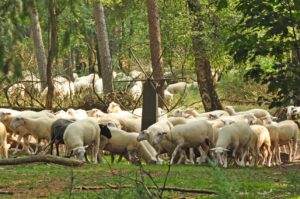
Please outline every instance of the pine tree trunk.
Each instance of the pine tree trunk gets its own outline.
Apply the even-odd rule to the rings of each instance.
[[[212,76],[211,67],[207,51],[207,44],[203,38],[204,34],[204,28],[201,13],[201,5],[198,0],[188,0],[189,9],[194,18],[192,29],[193,32],[198,32],[193,36],[192,41],[193,48],[195,59],[195,68],[197,76],[197,80],[200,94],[205,111],[210,111],[219,109],[223,109],[219,99],[214,87]]]
[[[39,75],[41,82],[41,88],[44,89],[46,88],[46,79],[47,73],[46,75],[47,60],[45,52],[41,29],[39,19],[38,12],[37,12],[35,0],[30,0],[28,4],[28,9],[30,16],[31,24],[32,28],[32,32],[34,47],[35,52],[38,66]]]
[[[46,109],[52,109],[53,103],[54,85],[53,86],[52,75],[52,67],[53,61],[57,53],[57,30],[56,15],[55,4],[55,0],[49,0],[49,4],[50,24],[50,39],[47,67],[47,82],[48,90],[46,102]]]
[[[164,72],[163,67],[163,63],[161,47],[160,25],[159,19],[158,8],[156,0],[146,0],[147,4],[148,19],[149,29],[150,44],[151,58],[153,73],[153,78],[158,81],[158,86],[157,91],[161,97],[158,103],[161,108],[163,105],[162,100],[164,96],[163,93],[163,81],[160,81],[163,77]]]
[[[100,1],[97,1],[93,4],[94,8],[94,13],[96,25],[96,34],[98,47],[99,49],[101,66],[101,71],[103,82],[103,89],[104,93],[109,93],[113,91],[113,87],[112,80],[113,82],[112,71],[112,64],[109,46],[108,34],[107,32],[105,18],[104,9]]]

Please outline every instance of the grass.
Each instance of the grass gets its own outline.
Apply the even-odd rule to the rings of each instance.
[[[88,164],[79,168],[73,168],[49,164],[33,164],[13,166],[2,166],[0,178],[0,190],[8,190],[14,193],[13,197],[30,197],[69,198],[110,198],[147,198],[147,194],[142,186],[133,186],[135,188],[114,190],[108,189],[93,191],[78,190],[73,188],[80,186],[107,186],[108,184],[119,185],[135,185],[135,179],[141,179],[138,166],[130,165],[124,161],[120,163],[111,165],[105,164],[100,165]],[[186,193],[170,192],[165,192],[162,198],[229,198],[263,198],[295,198],[299,197],[299,185],[293,184],[299,182],[300,177],[299,166],[266,168],[237,168],[221,169],[208,166],[180,165],[172,166],[168,177],[167,186],[172,186],[186,188],[214,190],[218,192],[218,195],[212,196]],[[168,165],[144,165],[145,169],[150,172],[158,186],[163,186],[163,184]],[[144,176],[146,185],[150,186],[154,185],[148,177]],[[0,197],[10,198],[10,196],[4,195],[0,195]]]

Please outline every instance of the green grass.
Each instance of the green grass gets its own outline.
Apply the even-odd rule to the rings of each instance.
[[[23,197],[27,198],[38,197],[61,198],[93,198],[147,198],[147,194],[142,186],[135,183],[135,179],[141,180],[141,177],[138,166],[132,165],[125,162],[111,165],[105,164],[88,164],[79,168],[73,168],[49,164],[33,164],[13,166],[4,166],[0,167],[2,175],[0,175],[0,190],[8,190],[14,192],[13,197]],[[193,198],[295,198],[299,197],[299,186],[293,184],[299,182],[300,177],[299,166],[294,166],[287,168],[273,167],[275,168],[238,168],[220,169],[207,166],[181,165],[172,166],[168,177],[167,186],[172,186],[186,188],[214,190],[219,194],[212,196],[186,193],[170,192],[168,191],[164,192],[163,198],[178,198],[182,197]],[[158,186],[163,186],[168,165],[144,165],[145,169],[150,172]],[[107,189],[95,191],[78,190],[73,188],[81,186],[107,186],[108,184],[117,185],[132,185],[135,187],[117,190]],[[145,184],[149,186],[154,186],[153,182],[146,176],[144,176]],[[0,195],[0,197],[8,198],[11,196],[5,195]],[[70,193],[71,187],[73,192]]]

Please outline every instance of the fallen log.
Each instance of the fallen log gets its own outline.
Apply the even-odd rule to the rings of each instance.
[[[218,192],[209,190],[191,189],[187,188],[171,187],[161,187],[158,189],[166,191],[173,191],[187,193],[192,193],[207,194],[211,195],[212,194],[216,195],[217,193]],[[79,186],[74,188],[74,189],[81,190],[94,190],[111,189],[118,189],[129,188],[133,188],[136,186],[132,185],[123,185],[121,186],[117,185],[107,184],[107,186]],[[148,188],[149,189],[157,189],[157,187],[151,186],[150,186],[146,188]]]
[[[67,166],[75,166],[73,167],[83,166],[85,162],[73,159],[65,158],[60,157],[51,155],[36,155],[34,156],[15,158],[13,158],[0,160],[0,165],[14,165],[23,164],[34,163],[39,162],[50,163]]]

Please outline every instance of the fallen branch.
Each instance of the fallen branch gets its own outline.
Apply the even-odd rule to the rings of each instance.
[[[0,165],[12,165],[25,164],[39,162],[50,163],[67,166],[73,166],[75,167],[84,165],[84,162],[82,161],[66,158],[59,157],[50,155],[37,155],[33,156],[7,159],[0,160]]]
[[[187,193],[193,193],[210,194],[215,194],[216,196],[217,192],[216,191],[206,190],[193,189],[174,187],[161,187],[158,189],[166,191],[173,191]],[[74,188],[74,189],[83,190],[94,190],[111,189],[116,189],[129,188],[133,188],[136,186],[132,185],[125,185],[119,186],[117,185],[107,184],[107,186],[79,186]],[[153,186],[149,186],[148,189],[157,189],[157,187]]]
[[[13,192],[11,191],[4,190],[0,190],[0,196],[2,194],[13,195]]]

